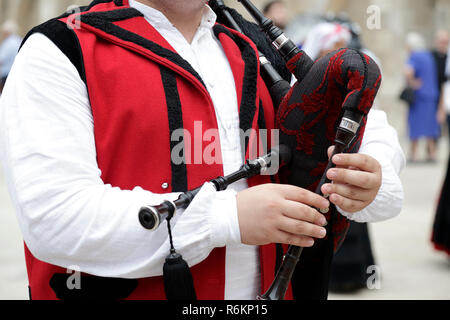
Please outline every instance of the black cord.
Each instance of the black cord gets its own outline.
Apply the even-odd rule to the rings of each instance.
[[[167,218],[168,229],[170,245],[171,247],[170,251],[172,255],[173,254],[177,252],[176,251],[174,247],[172,231],[171,224],[170,222],[171,218]]]

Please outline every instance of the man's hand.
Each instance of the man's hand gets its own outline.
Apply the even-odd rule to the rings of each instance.
[[[372,203],[378,194],[382,181],[382,172],[381,165],[373,158],[367,155],[361,154],[340,154],[333,157],[332,161],[337,167],[328,171],[327,176],[333,183],[322,186],[322,193],[330,195],[329,200],[345,212],[354,213],[361,211]],[[329,156],[331,157],[334,147],[329,149]]]
[[[265,245],[271,243],[279,243],[299,246],[304,247],[310,247],[314,245],[314,239],[323,239],[326,235],[326,229],[322,227],[327,224],[325,217],[314,208],[326,209],[330,205],[329,201],[318,195],[307,190],[289,185],[265,184],[238,193],[237,199],[239,222],[241,233],[241,240],[243,244],[252,245]]]

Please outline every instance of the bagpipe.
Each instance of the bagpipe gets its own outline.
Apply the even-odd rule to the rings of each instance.
[[[272,149],[270,153],[255,160],[246,162],[239,171],[226,177],[220,177],[211,181],[218,191],[224,190],[231,184],[242,179],[247,179],[263,173],[271,164],[281,164],[279,174],[280,183],[290,184],[313,191],[322,196],[321,187],[326,183],[330,183],[326,176],[327,171],[334,166],[327,153],[329,147],[335,145],[334,154],[358,152],[364,133],[368,114],[373,104],[382,80],[380,69],[372,59],[359,51],[351,49],[343,49],[333,52],[314,62],[307,54],[299,49],[271,20],[267,18],[248,0],[238,0],[256,21],[256,25],[245,20],[236,11],[225,6],[223,0],[210,0],[209,5],[216,13],[221,23],[247,36],[254,41],[259,51],[261,74],[270,93],[276,110],[276,126],[280,134],[280,145]],[[291,282],[295,299],[326,299],[328,288],[328,277],[332,256],[344,239],[350,223],[332,205],[329,211],[322,211],[328,222],[328,237],[324,240],[318,241],[314,247],[306,249],[290,245],[287,249],[271,287],[259,300],[283,300]],[[168,223],[171,253],[164,267],[165,278],[169,268],[177,263],[186,265],[173,246],[170,221],[178,209],[186,209],[200,190],[200,188],[183,194],[175,201],[167,201],[158,206],[148,206],[141,209],[139,219],[143,227],[149,230],[156,230],[165,219]],[[185,300],[196,296],[189,273],[185,272],[183,279],[177,279],[186,284],[189,289],[168,292],[166,282],[166,294],[168,299]],[[286,69],[298,80],[292,87],[286,74]],[[266,36],[261,40],[261,30]],[[281,58],[285,66],[280,66]],[[302,255],[305,259],[299,262]]]

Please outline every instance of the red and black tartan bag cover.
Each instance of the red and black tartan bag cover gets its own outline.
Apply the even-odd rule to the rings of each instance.
[[[334,143],[337,128],[345,110],[351,110],[365,115],[357,136],[350,147],[349,152],[354,153],[358,152],[364,134],[367,117],[380,86],[382,77],[379,67],[370,57],[352,49],[342,49],[329,54],[315,62],[308,71],[304,73],[304,77],[295,84],[282,103],[277,113],[277,124],[280,131],[280,142],[289,146],[294,151],[292,164],[288,167],[283,169],[281,182],[301,187],[315,192],[328,163],[328,156],[327,151]],[[335,251],[344,239],[349,223],[347,219],[336,212],[335,206],[326,216],[327,220],[332,223],[332,231]],[[287,66],[294,68],[304,67],[305,63],[291,63]],[[309,59],[303,55],[299,58]],[[294,73],[299,70],[290,70]]]
[[[348,152],[355,153],[359,151],[367,122],[367,117],[380,87],[382,78],[380,69],[371,57],[352,49],[342,49],[331,53],[313,63],[309,57],[302,52],[286,65],[300,79],[292,88],[281,104],[277,114],[277,125],[280,130],[280,143],[288,145],[293,152],[293,160],[290,165],[281,169],[279,182],[293,185],[313,191],[317,189],[329,161],[327,151],[334,143],[337,129],[345,111],[351,110],[364,116],[357,136],[350,146]],[[295,300],[322,300],[327,298],[328,292],[329,273],[333,256],[345,239],[350,223],[348,219],[337,212],[336,206],[332,205],[330,211],[325,215],[328,222],[328,234],[325,239],[316,241],[314,247],[305,249],[292,279],[293,292]]]

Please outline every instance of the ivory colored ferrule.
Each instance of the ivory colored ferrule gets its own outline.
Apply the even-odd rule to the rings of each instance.
[[[355,134],[357,133],[360,126],[360,124],[352,120],[347,118],[343,118],[340,124],[340,128],[346,129],[347,130]]]
[[[270,64],[269,60],[264,56],[260,56],[259,58],[261,66],[262,65]]]
[[[285,36],[287,35],[283,34],[281,34],[276,40],[272,42],[273,46],[277,49],[275,50],[279,50],[291,40]]]

